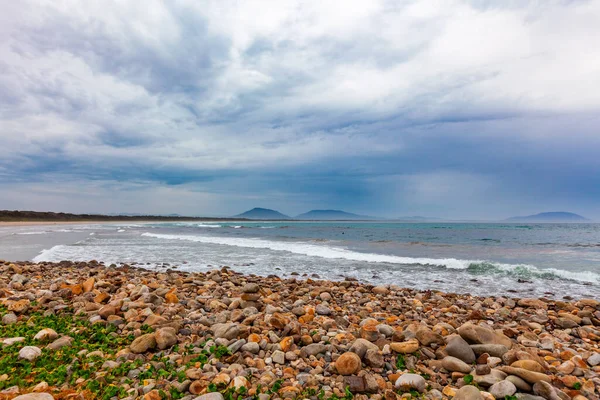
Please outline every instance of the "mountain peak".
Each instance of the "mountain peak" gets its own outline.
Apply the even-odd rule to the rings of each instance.
[[[341,210],[312,210],[310,211],[299,215],[295,217],[296,219],[307,220],[359,220],[374,219],[374,217],[364,216],[346,212]]]
[[[257,207],[240,214],[233,217],[234,218],[256,219],[263,220],[284,220],[292,218],[275,210],[264,208]]]
[[[520,216],[514,217],[507,219],[507,221],[520,222],[585,222],[590,220],[580,215],[569,212],[544,212],[533,215],[525,216]]]

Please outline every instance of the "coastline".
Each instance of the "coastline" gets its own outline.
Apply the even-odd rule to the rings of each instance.
[[[204,400],[228,397],[342,399],[370,397],[389,400],[409,397],[491,399],[504,391],[521,399],[552,398],[597,399],[600,368],[600,301],[589,299],[573,301],[487,297],[407,289],[395,286],[374,286],[354,281],[303,280],[243,275],[225,267],[207,272],[153,271],[131,266],[104,266],[97,262],[15,263],[0,261],[0,297],[2,320],[0,338],[6,346],[0,364],[6,371],[17,363],[31,363],[33,368],[14,371],[9,375],[0,371],[0,393],[8,398],[34,389],[62,399],[66,393],[82,393],[84,398],[111,397],[157,400],[164,397],[193,399],[202,394]],[[72,359],[68,373],[59,362],[63,356]],[[21,352],[32,360],[17,360]]]

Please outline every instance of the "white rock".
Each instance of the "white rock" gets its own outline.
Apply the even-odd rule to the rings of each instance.
[[[41,355],[42,353],[41,349],[37,347],[33,346],[24,346],[19,352],[19,358],[24,359],[31,361],[35,359]]]
[[[45,328],[41,330],[34,336],[34,340],[53,340],[57,338],[58,338],[58,336],[57,332],[52,329],[48,328]]]
[[[396,380],[395,384],[395,388],[407,391],[412,389],[416,390],[420,392],[424,392],[426,387],[426,381],[421,375],[408,373],[402,375]]]

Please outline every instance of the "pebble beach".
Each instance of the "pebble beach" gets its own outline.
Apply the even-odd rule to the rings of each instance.
[[[106,265],[96,262],[0,262],[0,343],[0,398],[23,400],[81,399],[190,399],[209,400],[234,399],[409,399],[528,399],[532,400],[597,399],[600,387],[600,302],[595,299],[560,300],[540,298],[484,297],[365,284],[352,279],[331,281],[299,276],[285,279],[275,276],[244,275],[225,267],[206,272],[156,271],[129,265]]]

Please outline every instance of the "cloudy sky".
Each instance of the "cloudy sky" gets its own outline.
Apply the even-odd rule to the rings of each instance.
[[[256,206],[274,208],[291,215],[315,208],[339,208],[358,213],[387,216],[426,215],[450,218],[500,218],[543,211],[573,211],[600,220],[600,1],[570,0],[528,1],[524,0],[268,1],[90,1],[0,1],[0,209],[26,209],[77,212],[179,213],[189,215],[231,215]]]

